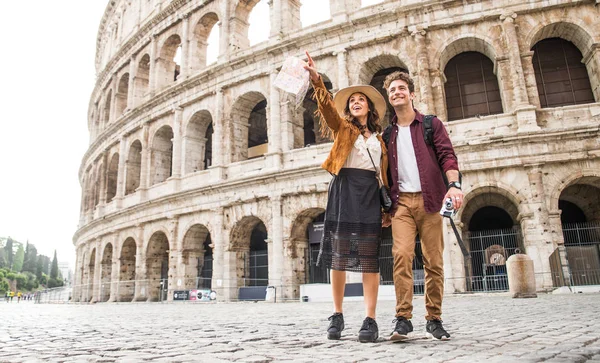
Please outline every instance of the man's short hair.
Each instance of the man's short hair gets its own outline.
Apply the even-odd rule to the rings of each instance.
[[[386,76],[384,83],[384,87],[386,91],[387,92],[392,82],[397,80],[401,80],[407,83],[408,84],[409,92],[413,93],[415,90],[414,82],[413,80],[408,73],[400,71],[396,71]]]

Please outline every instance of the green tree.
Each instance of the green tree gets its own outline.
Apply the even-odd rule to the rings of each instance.
[[[44,274],[43,269],[43,257],[45,257],[41,255],[37,257],[36,266],[36,273],[35,273],[38,280],[41,284],[42,276]]]
[[[17,272],[21,272],[23,267],[25,251],[24,250],[22,244],[19,244],[19,245],[16,252],[13,263],[13,270]]]
[[[50,271],[50,265],[51,261],[50,258],[44,255],[41,255],[42,261],[43,271],[44,273],[49,275]]]
[[[0,248],[0,268],[4,268],[9,266],[8,265],[6,255],[4,248]]]
[[[6,243],[4,249],[7,261],[7,266],[11,269],[12,269],[13,263],[13,240],[9,236]]]
[[[50,277],[54,279],[58,279],[58,269],[57,254],[55,249],[54,254],[54,255],[51,266]]]
[[[25,252],[25,256],[22,271],[24,272],[28,271],[35,274],[36,273],[37,263],[37,250],[35,246],[36,245],[30,244],[28,241],[26,247]]]

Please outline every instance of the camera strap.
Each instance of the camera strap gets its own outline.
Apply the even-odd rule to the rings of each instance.
[[[450,223],[454,232],[454,233],[464,257],[467,259],[471,259],[471,256],[464,243],[464,242],[461,237],[455,224],[452,217],[447,217],[450,221]]]

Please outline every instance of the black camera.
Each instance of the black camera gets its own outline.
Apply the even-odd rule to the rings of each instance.
[[[444,202],[440,211],[441,216],[451,218],[455,214],[455,210],[453,206],[453,203],[451,198],[447,198]]]

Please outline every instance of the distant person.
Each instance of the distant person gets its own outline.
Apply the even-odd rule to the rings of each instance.
[[[14,293],[12,290],[10,293],[10,301],[12,302],[14,297]]]
[[[23,294],[19,291],[17,294],[18,303],[20,302],[22,295]]]
[[[8,304],[9,301],[9,293],[7,290],[5,293],[5,299]]]
[[[385,98],[373,87],[368,85],[352,86],[339,90],[332,99],[325,86],[310,55],[306,52],[308,61],[304,68],[309,71],[321,121],[322,134],[334,135],[334,143],[328,156],[322,167],[333,175],[328,192],[328,199],[325,214],[324,233],[321,243],[317,264],[324,266],[331,270],[331,283],[334,309],[327,332],[328,339],[340,339],[344,324],[342,307],[346,282],[346,271],[361,272],[362,276],[366,317],[358,333],[358,341],[363,342],[375,342],[378,338],[378,328],[375,318],[380,275],[379,256],[381,237],[382,212],[379,196],[379,177],[383,184],[387,185],[387,152],[382,138],[380,121],[386,110]]]

